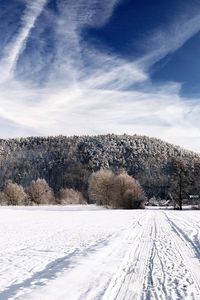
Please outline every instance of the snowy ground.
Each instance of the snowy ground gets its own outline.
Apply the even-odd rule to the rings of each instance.
[[[0,208],[0,300],[14,299],[33,300],[119,300],[142,299],[169,300],[178,299],[185,300],[200,299],[200,211],[144,210],[107,210],[85,206],[70,207]]]

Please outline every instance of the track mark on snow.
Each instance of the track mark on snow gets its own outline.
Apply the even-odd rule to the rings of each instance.
[[[152,217],[153,213],[149,212],[146,216],[145,224],[141,227],[135,240],[132,246],[128,249],[124,258],[117,272],[113,277],[106,291],[102,300],[126,300],[137,299],[141,295],[142,291],[142,283],[145,276],[147,262],[152,242]]]
[[[190,273],[198,292],[198,300],[200,297],[200,250],[196,245],[188,236],[175,222],[171,220],[169,216],[166,216],[167,219],[173,231],[174,239],[176,243],[178,251],[179,251],[181,257],[182,257],[183,261],[187,267],[189,273]]]
[[[142,297],[143,300],[158,299],[166,300],[177,299],[183,300],[199,299],[199,288],[197,284],[192,271],[193,269],[190,264],[190,259],[189,255],[183,254],[186,246],[177,234],[172,227],[165,213],[155,214],[155,237],[150,256],[146,279],[144,285],[144,291]],[[196,260],[197,266],[198,264]]]

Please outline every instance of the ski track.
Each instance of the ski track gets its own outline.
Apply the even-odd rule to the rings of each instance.
[[[126,210],[113,210],[99,209],[93,206],[78,206],[63,208],[54,207],[22,208],[0,208],[0,249],[1,253],[0,260],[0,300],[120,300],[200,300],[200,211],[190,211],[155,210],[151,209],[130,211]]]
[[[160,214],[156,214],[154,219],[155,233],[155,239],[153,244],[146,274],[147,274],[144,284],[144,290],[142,299],[193,299],[200,299],[200,291],[199,287],[200,281],[200,271],[199,256],[196,255],[196,249],[193,244],[189,242],[190,240],[186,233],[182,234],[176,227],[176,224],[171,219],[172,214],[169,212],[165,212]],[[173,215],[180,214],[182,213],[180,212]]]

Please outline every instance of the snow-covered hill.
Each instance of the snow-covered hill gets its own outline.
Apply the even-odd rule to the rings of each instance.
[[[44,178],[56,193],[61,188],[66,187],[75,189],[83,193],[87,200],[88,178],[92,171],[96,171],[102,168],[110,168],[115,171],[121,169],[125,169],[128,173],[139,181],[149,198],[153,196],[165,199],[169,196],[171,182],[174,182],[174,160],[180,157],[184,160],[187,173],[185,192],[187,195],[192,194],[198,194],[200,173],[200,158],[199,154],[189,151],[157,139],[144,136],[134,135],[121,135],[107,134],[109,135],[67,137],[63,136],[51,137],[35,137],[16,139],[0,140],[0,190],[4,187],[7,180],[11,180],[25,187],[29,186],[33,180],[40,178]]]
[[[0,299],[5,300],[9,299],[40,300],[75,300],[82,299],[86,300],[159,299],[200,299],[200,215],[199,211],[142,210],[107,210],[93,206],[74,206],[72,207],[30,207],[25,208],[1,207],[0,212]]]

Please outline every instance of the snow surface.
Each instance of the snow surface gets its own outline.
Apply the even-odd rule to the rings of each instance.
[[[108,210],[92,206],[80,206],[62,207],[49,206],[45,207],[0,207],[0,300],[14,299],[33,300],[103,300],[166,299],[170,300],[177,299],[200,299],[200,211],[189,211],[155,210],[151,209],[143,210]]]

